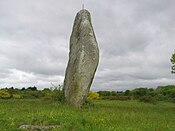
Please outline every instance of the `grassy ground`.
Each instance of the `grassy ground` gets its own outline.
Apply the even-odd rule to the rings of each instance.
[[[73,131],[175,131],[175,104],[171,103],[158,102],[156,105],[143,103],[135,101],[107,101],[101,100],[93,101],[94,105],[88,106],[81,109],[76,109],[53,101],[33,100],[0,100],[0,131],[20,131],[19,126],[24,124],[41,125],[59,125],[62,127],[58,130]]]

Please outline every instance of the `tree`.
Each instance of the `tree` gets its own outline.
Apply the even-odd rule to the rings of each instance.
[[[97,93],[101,96],[110,96],[111,94],[111,92],[109,91],[98,91]]]
[[[170,60],[172,64],[171,69],[172,69],[171,73],[174,74],[175,74],[175,53],[173,54],[172,55]]]
[[[148,89],[146,88],[137,88],[133,90],[132,93],[133,97],[135,98],[139,98],[143,96],[147,96],[148,94]]]
[[[37,87],[33,86],[34,87],[29,87],[26,89],[33,91],[37,91]]]
[[[126,90],[124,93],[125,96],[130,96],[131,95],[131,91],[130,90]]]

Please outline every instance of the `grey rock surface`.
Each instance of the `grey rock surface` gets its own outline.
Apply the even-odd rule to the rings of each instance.
[[[41,126],[27,125],[22,125],[18,128],[23,129],[36,130],[47,130],[52,129],[59,128],[61,127],[57,125],[47,126]]]
[[[99,50],[94,31],[92,26],[90,13],[86,10],[82,10],[77,13],[74,23],[73,28],[73,29],[70,40],[70,46],[69,59],[66,71],[64,83],[64,91],[65,97],[67,101],[69,104],[77,107],[81,107],[81,106],[84,102],[90,89],[99,61]]]

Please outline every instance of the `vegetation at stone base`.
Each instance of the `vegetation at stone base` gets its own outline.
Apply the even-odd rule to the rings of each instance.
[[[172,67],[172,71],[171,71],[174,75],[175,73],[175,53],[173,54],[172,55],[170,60],[172,64],[171,69]]]
[[[61,125],[60,131],[68,131],[72,130],[77,131],[137,131],[172,131],[175,129],[175,104],[167,102],[159,102],[155,105],[147,103],[142,103],[134,100],[128,101],[120,101],[98,100],[91,100],[95,105],[80,109],[74,108],[70,108],[68,105],[59,103],[60,102],[50,100],[34,99],[7,99],[9,100],[0,99],[0,131],[23,131],[18,128],[21,125],[29,124],[34,125],[44,126],[53,125]]]
[[[151,88],[137,88],[133,90],[127,90],[123,92],[107,91],[89,92],[87,99],[88,100],[96,99],[109,100],[123,100],[121,101],[128,100],[137,100],[142,102],[146,102],[154,104],[156,104],[157,101],[164,101],[175,102],[175,86],[173,85],[169,85],[167,86],[159,86],[155,89]],[[42,90],[37,90],[37,88],[35,87],[31,87],[19,89],[11,87],[11,88],[0,89],[0,99],[36,99],[53,100],[61,102],[64,102],[64,94],[62,90],[63,89],[57,88],[59,89],[56,88],[52,90],[48,88],[46,88]],[[85,105],[87,103],[86,101]]]
[[[93,92],[91,90],[88,94],[87,99],[90,100],[95,99],[99,99],[99,94],[97,92]]]

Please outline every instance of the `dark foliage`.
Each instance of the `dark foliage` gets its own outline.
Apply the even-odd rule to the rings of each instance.
[[[156,101],[169,101],[174,102],[175,100],[175,86],[173,85],[168,85],[166,86],[159,86],[155,89],[151,88],[137,88],[133,90],[127,90],[123,92],[107,91],[100,91],[98,92],[101,98],[101,99],[118,100],[129,100],[133,99],[138,100],[142,102],[156,103]]]
[[[139,101],[143,102],[148,103],[156,104],[156,101],[154,97],[148,96],[143,96],[139,98]]]

